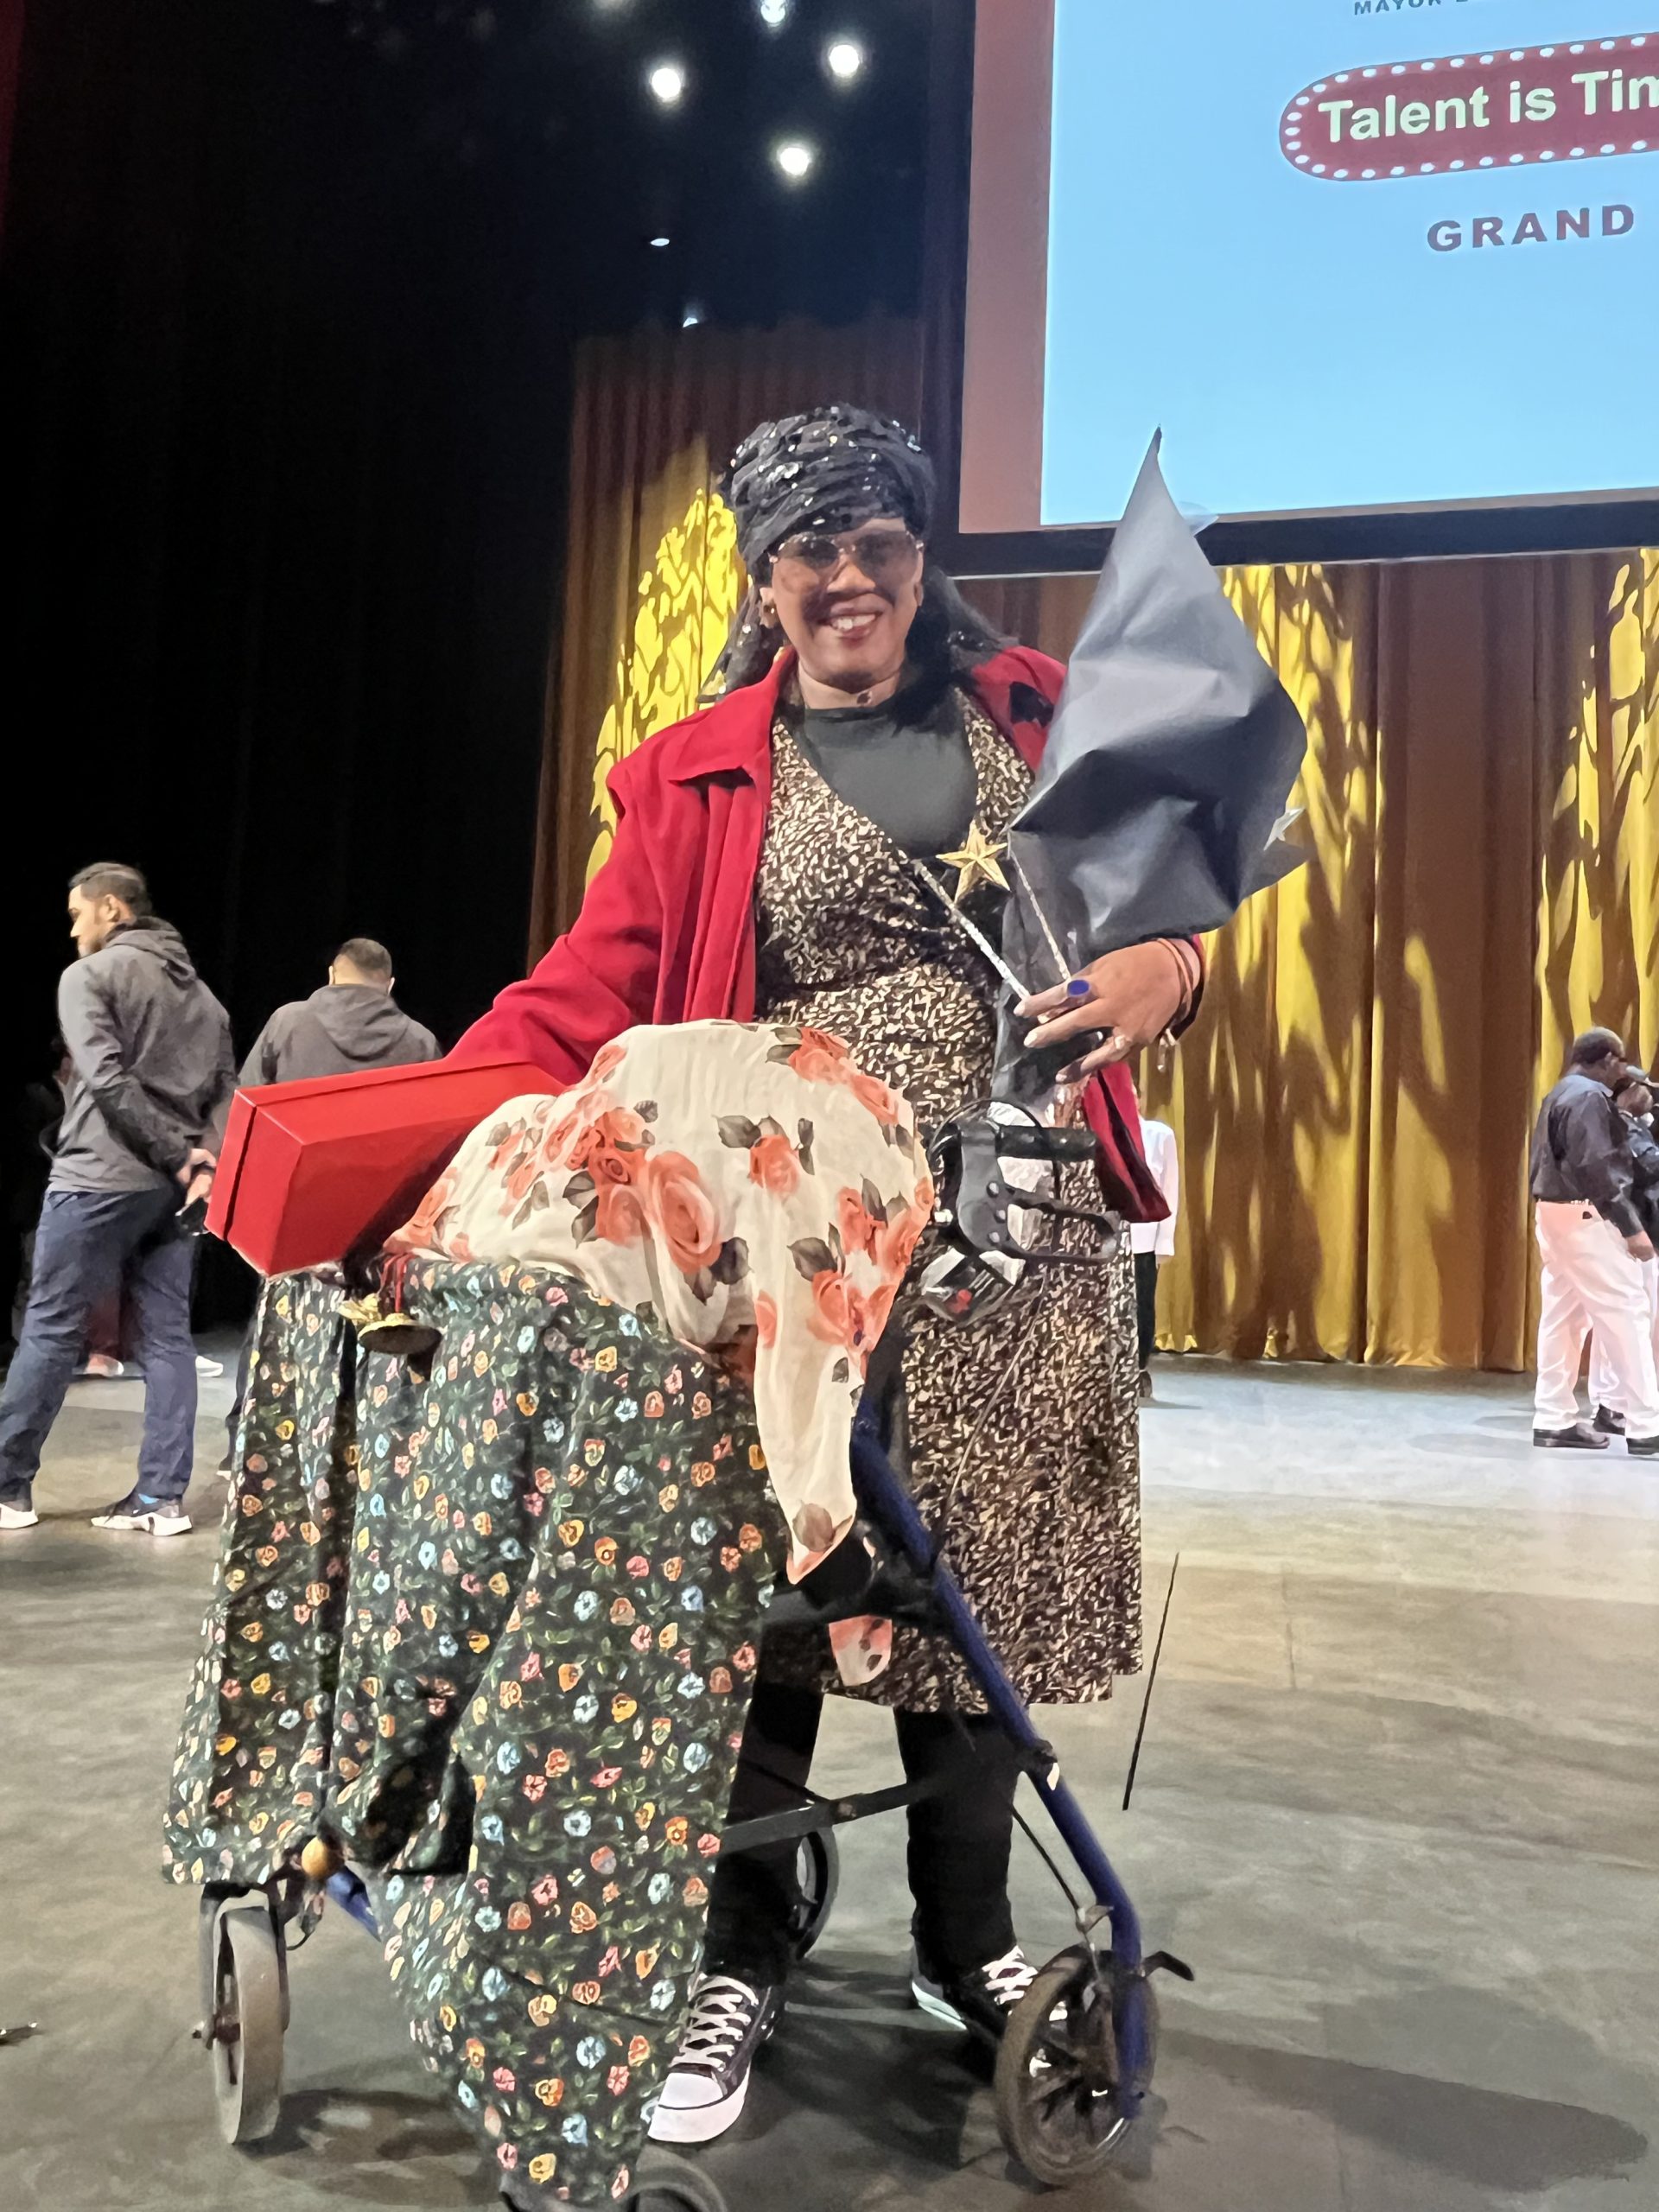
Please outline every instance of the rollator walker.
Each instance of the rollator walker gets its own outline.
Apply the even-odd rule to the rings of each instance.
[[[902,1343],[897,1315],[875,1357],[851,1442],[858,1529],[814,1575],[772,1597],[765,1625],[792,1630],[873,1614],[950,1637],[1009,1740],[1082,1879],[1075,1891],[1039,1843],[1038,1848],[1072,1906],[1077,1939],[1046,1963],[1009,2018],[995,2064],[994,2097],[1005,2147],[1039,2185],[1066,2187],[1106,2168],[1142,2107],[1156,2064],[1159,2013],[1152,1977],[1161,1969],[1191,1981],[1191,1968],[1166,1952],[1147,1952],[1135,1910],[1110,1860],[940,1554],[945,1534],[925,1524],[895,1465],[904,1445],[878,1377],[894,1372]],[[938,1239],[912,1294],[961,1319],[1017,1306],[1036,1268],[1104,1265],[1116,1255],[1121,1230],[1114,1217],[1059,1197],[1060,1171],[1096,1158],[1096,1139],[1085,1127],[1052,1127],[1020,1106],[996,1103],[948,1122],[930,1146]],[[202,2023],[196,2031],[212,2057],[219,2131],[227,2144],[251,2144],[271,2134],[281,2110],[283,2038],[289,2019],[287,1954],[313,1935],[327,1900],[377,1934],[368,1890],[356,1873],[317,1859],[256,1890],[207,1885],[200,1922]],[[728,1827],[723,1853],[797,1842],[801,1904],[793,1936],[798,1957],[815,1946],[834,1908],[838,1827],[908,1804],[914,1793],[903,1785],[830,1799],[809,1794],[800,1806]],[[648,2150],[624,2203],[640,2212],[728,2212],[713,2178],[690,2159]],[[1086,1250],[1042,1241],[1046,1224],[1082,1223],[1091,1233]],[[510,2203],[532,2201],[510,2177],[502,2186]]]

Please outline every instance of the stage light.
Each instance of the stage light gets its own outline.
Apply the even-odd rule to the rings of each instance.
[[[789,0],[759,0],[758,11],[761,22],[770,29],[782,28],[787,21],[789,11]]]
[[[772,158],[780,173],[792,183],[804,181],[816,164],[817,155],[817,148],[804,140],[791,139],[779,142],[773,149]]]
[[[849,83],[861,73],[866,61],[865,50],[859,41],[850,36],[834,40],[825,49],[824,62],[831,76],[843,83]]]
[[[659,250],[668,248],[672,241],[666,234],[659,234],[651,238],[648,242],[652,248]]]
[[[677,62],[665,60],[654,65],[649,72],[646,81],[652,94],[663,106],[677,105],[685,92],[688,79],[684,68]]]
[[[706,320],[706,310],[701,303],[694,301],[687,302],[683,311],[681,327],[684,329],[695,328],[701,326]]]

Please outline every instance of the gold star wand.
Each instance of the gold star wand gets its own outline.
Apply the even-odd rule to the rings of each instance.
[[[954,898],[936,872],[918,856],[909,856],[912,869],[943,906],[953,922],[982,954],[1020,1001],[1030,995],[1029,990],[1007,963],[998,949],[963,911],[960,903],[982,881],[988,881],[1006,891],[1010,889],[1000,862],[1007,846],[991,841],[976,817],[971,823],[963,848],[937,855],[941,866],[954,867],[959,871]]]
[[[958,869],[955,901],[958,906],[982,882],[988,882],[1006,892],[1011,887],[1001,865],[1001,857],[1007,849],[1006,843],[991,841],[976,817],[971,823],[965,842],[960,849],[938,855],[941,865]]]

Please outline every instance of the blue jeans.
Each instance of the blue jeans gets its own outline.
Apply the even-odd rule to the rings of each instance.
[[[96,1307],[125,1282],[132,1314],[135,1356],[143,1363],[146,1410],[138,1463],[138,1491],[149,1500],[177,1500],[188,1490],[193,1462],[198,1387],[190,1319],[193,1242],[176,1230],[179,1192],[170,1186],[131,1192],[48,1192],[37,1231],[30,1290],[18,1344],[0,1400],[0,1502],[27,1505],[43,1448],[81,1356],[87,1324]]]

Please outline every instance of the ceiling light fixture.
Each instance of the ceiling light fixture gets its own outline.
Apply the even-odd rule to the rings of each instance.
[[[804,181],[815,166],[817,157],[817,149],[810,143],[798,139],[779,141],[773,149],[773,162],[785,178],[794,183]]]
[[[651,238],[648,242],[652,248],[659,250],[668,248],[671,242],[670,237],[664,234],[659,234]]]
[[[825,49],[824,62],[830,75],[840,82],[850,83],[862,73],[866,60],[865,49],[858,41],[850,37],[841,37],[831,41]]]
[[[789,11],[789,0],[759,0],[758,10],[761,22],[768,28],[775,29],[783,27],[787,21]]]
[[[699,302],[687,302],[683,312],[681,326],[684,330],[702,326],[706,320],[706,310]]]
[[[652,96],[664,106],[673,106],[679,103],[686,89],[688,79],[685,69],[677,62],[664,60],[654,65],[649,72],[646,81]]]

